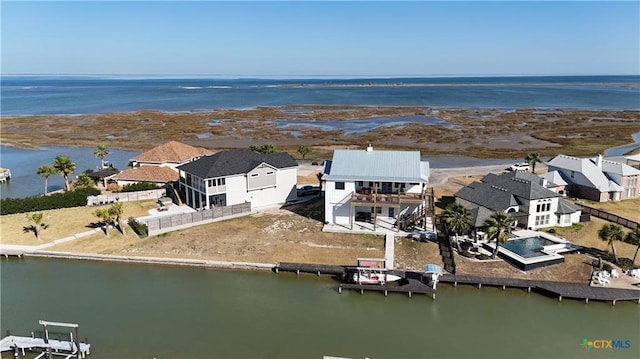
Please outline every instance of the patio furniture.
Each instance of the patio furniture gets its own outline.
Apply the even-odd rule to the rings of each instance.
[[[619,278],[619,274],[617,270],[616,269],[612,269],[611,272],[611,277],[614,278]]]
[[[630,272],[630,276],[637,278],[640,278],[640,270],[638,269],[632,269]]]

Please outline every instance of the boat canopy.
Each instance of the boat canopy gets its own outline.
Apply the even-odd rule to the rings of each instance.
[[[424,267],[424,272],[427,273],[433,274],[434,273],[440,275],[442,275],[442,269],[440,266],[433,264],[426,264]]]

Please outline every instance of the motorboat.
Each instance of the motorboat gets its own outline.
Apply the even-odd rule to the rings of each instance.
[[[353,275],[353,281],[358,284],[368,284],[383,285],[388,282],[393,282],[402,279],[402,277],[395,275],[387,273],[385,269],[381,268],[362,267],[358,267],[356,272]]]

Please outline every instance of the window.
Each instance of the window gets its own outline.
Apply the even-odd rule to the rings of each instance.
[[[272,171],[270,171],[265,174],[267,175],[272,175],[275,173]]]
[[[255,174],[251,174],[251,177],[256,177],[260,174],[257,173],[253,173]]]
[[[379,214],[383,213],[382,212],[382,207],[375,207],[371,207],[371,213],[374,213],[374,208],[375,208],[375,212]]]
[[[536,212],[547,212],[551,210],[551,203],[547,202],[548,203],[538,203],[536,207]]]
[[[225,185],[225,178],[221,178],[217,179],[217,185],[220,186]]]
[[[338,190],[344,190],[345,188],[345,183],[343,182],[335,182],[335,189]]]
[[[550,224],[549,223],[549,218],[551,217],[547,214],[548,215],[540,215],[535,217],[535,226],[537,227]]]
[[[356,182],[357,186],[362,187],[363,185],[363,181],[358,181]]]
[[[373,187],[373,182],[369,181],[371,182],[368,182],[368,186],[371,187]]]
[[[627,187],[636,187],[637,185],[637,177],[632,177],[634,178],[628,178],[627,183]]]

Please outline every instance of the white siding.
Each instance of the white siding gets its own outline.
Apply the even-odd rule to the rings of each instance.
[[[325,221],[330,223],[343,224],[349,224],[350,220],[350,197],[355,190],[355,182],[343,182],[346,187],[342,190],[335,190],[335,182],[331,181],[327,181],[325,184]]]

